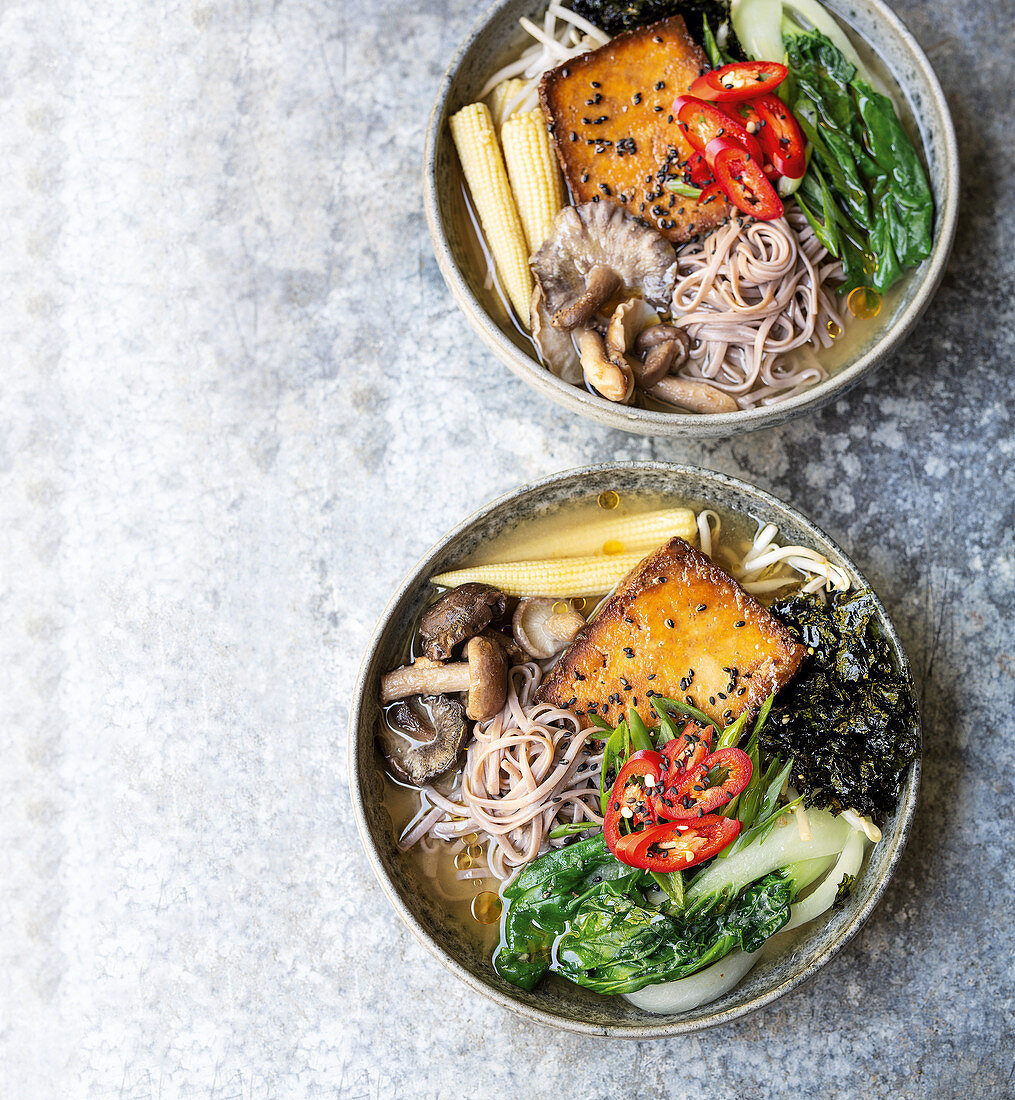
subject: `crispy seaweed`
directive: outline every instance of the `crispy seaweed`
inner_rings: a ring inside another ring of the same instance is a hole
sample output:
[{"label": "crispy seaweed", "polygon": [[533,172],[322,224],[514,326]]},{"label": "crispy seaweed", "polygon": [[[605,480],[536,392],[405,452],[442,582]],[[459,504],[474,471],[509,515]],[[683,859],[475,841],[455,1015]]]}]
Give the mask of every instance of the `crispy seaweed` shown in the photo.
[{"label": "crispy seaweed", "polygon": [[919,750],[916,722],[917,709],[909,677],[897,669],[889,646],[878,626],[876,603],[868,590],[837,595],[826,605],[819,596],[799,595],[778,603],[770,609],[792,635],[813,651],[804,661],[796,679],[779,696],[760,740],[768,752],[794,757],[792,781],[807,803],[836,811],[850,808],[877,818],[891,811],[898,797],[903,774]]},{"label": "crispy seaweed", "polygon": [[576,13],[611,35],[659,21],[674,15],[682,15],[691,34],[700,43],[703,35],[703,21],[707,19],[712,32],[718,34],[720,27],[725,26],[726,49],[735,56],[741,56],[742,52],[734,34],[730,14],[730,0],[576,0],[569,6]]}]

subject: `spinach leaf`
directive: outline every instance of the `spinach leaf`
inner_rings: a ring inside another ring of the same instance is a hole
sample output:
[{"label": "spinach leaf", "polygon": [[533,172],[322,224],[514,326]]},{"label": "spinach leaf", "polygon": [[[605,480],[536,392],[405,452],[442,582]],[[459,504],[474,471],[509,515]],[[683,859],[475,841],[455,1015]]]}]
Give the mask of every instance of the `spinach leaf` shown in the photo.
[{"label": "spinach leaf", "polygon": [[604,994],[630,993],[647,985],[685,977],[721,959],[736,947],[752,953],[789,920],[792,883],[782,872],[775,872],[751,884],[733,899],[723,896],[711,899],[691,912],[673,913],[646,905],[633,897],[610,890],[589,897],[577,909],[571,923],[557,944],[554,971],[585,987]]},{"label": "spinach leaf", "polygon": [[571,918],[581,904],[603,892],[624,894],[652,883],[646,873],[619,863],[609,851],[601,833],[588,839],[548,853],[526,866],[515,880],[503,891],[506,904],[501,943],[494,957],[494,967],[501,976],[524,989],[532,989],[550,967],[554,940],[565,931]]},{"label": "spinach leaf", "polygon": [[787,36],[787,55],[792,71],[791,106],[813,151],[797,200],[823,245],[842,261],[845,276],[841,291],[865,285],[884,292],[903,275],[905,267],[916,264],[929,255],[933,240],[933,199],[919,157],[887,97],[873,90],[832,42],[818,32]]}]

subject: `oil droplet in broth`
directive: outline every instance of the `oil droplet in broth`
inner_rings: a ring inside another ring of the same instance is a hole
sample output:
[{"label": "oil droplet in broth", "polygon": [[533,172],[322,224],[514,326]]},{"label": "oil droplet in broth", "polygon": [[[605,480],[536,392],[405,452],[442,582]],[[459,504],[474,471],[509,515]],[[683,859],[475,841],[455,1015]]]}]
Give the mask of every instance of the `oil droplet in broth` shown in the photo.
[{"label": "oil droplet in broth", "polygon": [[587,602],[585,597],[578,597],[571,600],[571,605],[576,611],[580,611],[584,609]]},{"label": "oil droplet in broth", "polygon": [[597,500],[598,506],[609,511],[617,508],[620,502],[620,497],[614,490],[608,490],[599,494]]},{"label": "oil droplet in broth", "polygon": [[483,848],[478,845],[471,845],[467,850],[468,854],[473,861],[479,861],[483,855]]},{"label": "oil droplet in broth", "polygon": [[617,555],[623,553],[624,549],[624,545],[620,540],[614,539],[605,541],[602,547],[602,552],[606,555]]},{"label": "oil droplet in broth", "polygon": [[477,922],[484,924],[490,924],[499,920],[502,909],[502,902],[498,895],[490,891],[483,891],[474,898],[471,907],[472,915]]},{"label": "oil droplet in broth", "polygon": [[458,853],[454,859],[455,867],[460,870],[467,870],[472,867],[473,861],[467,850]]},{"label": "oil droplet in broth", "polygon": [[833,340],[836,339],[842,335],[842,328],[834,319],[829,319],[827,322],[827,330],[830,336]]},{"label": "oil droplet in broth", "polygon": [[881,297],[879,293],[868,287],[859,287],[851,291],[847,299],[847,305],[851,313],[858,318],[869,319],[876,317],[881,309]]},{"label": "oil droplet in broth", "polygon": [[475,832],[471,832],[462,837],[463,842],[468,846],[474,845],[478,843],[479,839],[478,833]]},{"label": "oil droplet in broth", "polygon": [[567,613],[570,609],[570,604],[564,600],[555,602],[552,608],[552,612],[558,615]]}]

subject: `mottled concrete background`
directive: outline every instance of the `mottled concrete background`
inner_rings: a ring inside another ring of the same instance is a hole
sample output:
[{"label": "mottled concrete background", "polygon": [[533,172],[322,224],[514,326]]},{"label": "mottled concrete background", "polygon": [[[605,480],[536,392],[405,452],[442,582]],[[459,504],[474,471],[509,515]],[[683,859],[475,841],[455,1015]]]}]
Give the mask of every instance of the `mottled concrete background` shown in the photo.
[{"label": "mottled concrete background", "polygon": [[[168,1098],[606,1096],[1013,1096],[1013,1020],[1013,508],[1012,372],[1015,260],[1010,5],[979,0],[896,4],[937,66],[956,117],[964,172],[964,208],[952,264],[930,315],[881,375],[820,415],[724,444],[660,443],[602,430],[543,406],[484,351],[452,304],[429,251],[418,184],[425,121],[443,68],[483,0],[348,2],[7,0],[0,8],[2,542],[0,700],[0,1097]],[[633,1045],[576,1038],[515,1020],[446,975],[400,925],[370,875],[348,807],[345,741],[348,693],[367,637],[392,587],[429,543],[476,506],[530,478],[596,459],[686,460],[745,476],[798,505],[847,547],[878,586],[916,663],[926,714],[926,779],[916,829],[896,880],[864,933],[813,981],[762,1013],[696,1038]]]}]

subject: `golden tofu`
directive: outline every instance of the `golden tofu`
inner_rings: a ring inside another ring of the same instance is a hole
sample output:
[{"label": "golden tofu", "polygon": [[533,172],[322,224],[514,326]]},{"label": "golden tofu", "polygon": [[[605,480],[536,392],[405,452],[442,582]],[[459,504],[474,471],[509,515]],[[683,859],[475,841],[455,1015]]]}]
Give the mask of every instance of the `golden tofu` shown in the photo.
[{"label": "golden tofu", "polygon": [[770,694],[782,688],[794,675],[806,651],[785,628],[726,572],[680,538],[673,538],[632,570],[593,621],[583,629],[544,680],[535,698],[582,714],[596,713],[616,726],[631,705],[650,726],[658,723],[649,698],[652,693],[691,703],[721,726],[729,723],[746,711],[756,711]]},{"label": "golden tofu", "polygon": [[563,171],[576,204],[604,200],[618,204],[672,241],[682,242],[723,223],[731,213],[728,204],[717,199],[702,207],[695,200],[673,194],[663,186],[669,176],[680,176],[693,150],[673,117],[672,105],[676,96],[687,92],[692,82],[709,67],[707,58],[688,33],[683,18],[678,15],[617,36],[606,45],[567,62],[543,75],[539,92]]}]

